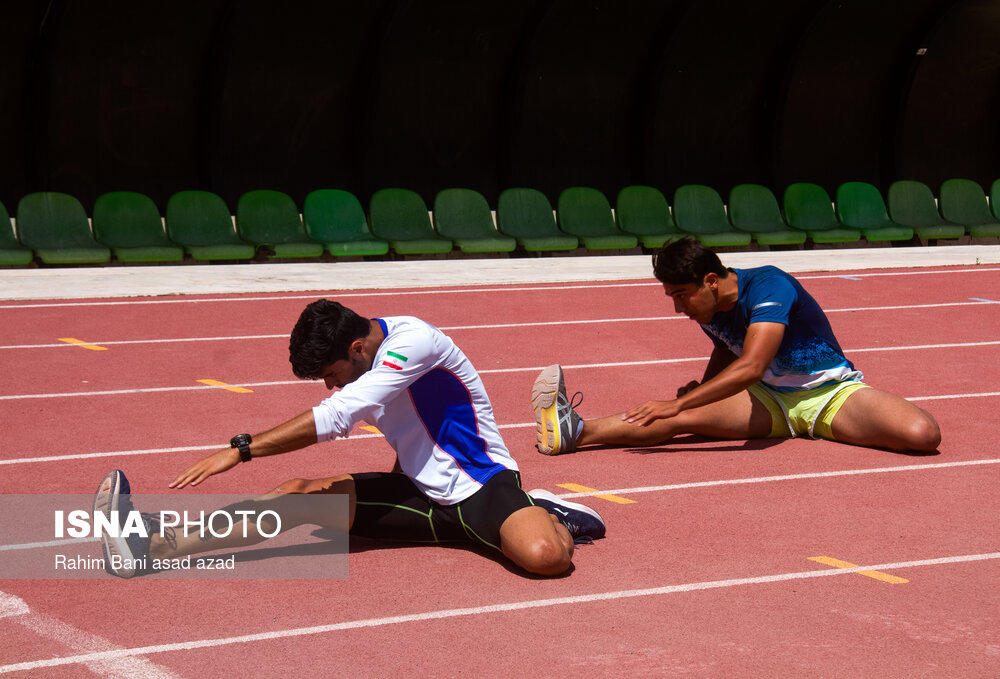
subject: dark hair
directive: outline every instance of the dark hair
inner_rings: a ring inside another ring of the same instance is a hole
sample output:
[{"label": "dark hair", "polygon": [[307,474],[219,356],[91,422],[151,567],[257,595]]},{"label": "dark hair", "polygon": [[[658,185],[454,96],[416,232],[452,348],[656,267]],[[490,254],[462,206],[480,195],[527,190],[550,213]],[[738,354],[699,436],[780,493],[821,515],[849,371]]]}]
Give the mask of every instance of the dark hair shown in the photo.
[{"label": "dark hair", "polygon": [[321,298],[305,307],[291,333],[289,345],[289,357],[294,375],[302,379],[318,379],[324,367],[338,360],[347,359],[349,347],[355,340],[366,337],[370,332],[370,321],[337,302]]},{"label": "dark hair", "polygon": [[715,273],[721,278],[728,277],[728,271],[715,253],[694,239],[683,238],[665,245],[652,256],[654,274],[661,283],[676,285],[695,284],[700,286],[708,273]]}]

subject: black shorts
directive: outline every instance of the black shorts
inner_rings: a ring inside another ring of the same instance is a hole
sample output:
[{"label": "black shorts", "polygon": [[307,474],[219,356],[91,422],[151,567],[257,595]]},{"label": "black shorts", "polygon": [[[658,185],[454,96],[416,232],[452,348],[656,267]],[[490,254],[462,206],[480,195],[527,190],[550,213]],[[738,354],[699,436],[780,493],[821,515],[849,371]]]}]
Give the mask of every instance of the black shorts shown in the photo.
[{"label": "black shorts", "polygon": [[500,550],[500,527],[511,514],[525,507],[533,506],[531,499],[521,488],[519,473],[508,469],[495,474],[472,496],[454,505],[438,504],[422,493],[408,477],[400,473],[383,473],[377,472],[352,474],[355,484],[357,503],[351,534],[365,537],[415,542],[469,541]]}]

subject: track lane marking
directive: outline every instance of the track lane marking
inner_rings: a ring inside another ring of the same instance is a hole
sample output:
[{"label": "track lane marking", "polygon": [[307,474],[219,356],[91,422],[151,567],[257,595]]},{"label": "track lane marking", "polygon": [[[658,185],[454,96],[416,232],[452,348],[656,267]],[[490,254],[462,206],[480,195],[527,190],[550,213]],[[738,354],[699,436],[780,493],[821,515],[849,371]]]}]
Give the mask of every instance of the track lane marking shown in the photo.
[{"label": "track lane marking", "polygon": [[[723,486],[836,477],[907,471],[919,471],[983,465],[1000,463],[1000,458],[881,468],[845,470],[764,477],[741,478],[646,487],[618,489],[611,493],[571,483],[555,485],[571,491],[557,496],[564,499],[569,498],[596,497],[624,504],[637,502],[620,496],[637,493],[656,492]],[[88,454],[51,458],[56,460],[112,456],[117,457],[129,455],[209,449],[219,449],[220,445],[191,448],[157,449],[146,451],[123,451]],[[97,539],[68,539],[57,541],[0,545],[0,551],[7,551],[38,548],[92,541]],[[381,435],[358,435],[351,438],[381,438]],[[49,460],[27,458],[19,461],[29,463]],[[7,464],[15,462],[7,460],[0,463]],[[856,567],[842,561],[846,567]],[[536,426],[532,423],[524,426]]]},{"label": "track lane marking", "polygon": [[[872,578],[890,584],[906,584],[910,580],[875,570],[855,570],[857,574]],[[856,564],[825,556],[818,556],[816,557],[808,557],[809,560],[840,569],[856,569],[860,567]]]},{"label": "track lane marking", "polygon": [[[137,677],[144,679],[172,679],[178,676],[168,669],[156,664],[136,653],[114,654],[128,650],[105,638],[70,625],[50,615],[34,611],[19,597],[0,591],[0,619],[6,620],[8,624],[16,623],[40,636],[59,643],[76,653],[97,651],[110,656],[89,660],[81,660],[78,664],[82,664],[97,676],[119,679],[131,679]],[[17,671],[0,668],[0,672]]]},{"label": "track lane marking", "polygon": [[[326,295],[334,295],[340,298],[351,298],[468,293],[480,293],[563,290],[602,288],[661,287],[660,283],[652,279],[638,278],[624,278],[600,283],[577,282],[549,285],[538,283],[532,285],[514,284],[509,286],[468,288],[450,288],[445,284],[436,284],[424,289],[412,289],[367,291],[361,290],[344,291],[334,289],[318,290],[310,294],[258,296],[249,297],[219,296],[194,299],[151,299],[131,297],[109,301],[89,302],[48,302],[24,304],[2,304],[0,309],[20,309],[62,307],[147,305],[160,304],[211,303],[313,299]],[[821,274],[810,274],[802,272],[791,272],[798,280],[814,280],[842,278],[846,275],[855,275],[861,279],[894,276],[932,275],[997,272],[1000,268],[989,266],[978,266],[973,268],[917,270],[897,270],[862,273],[854,273],[849,270],[839,273]],[[207,293],[189,292],[185,293],[171,293],[176,295],[193,296]],[[229,295],[241,294],[234,292]]]},{"label": "track lane marking", "polygon": [[618,496],[619,495],[605,494],[599,490],[578,484],[572,483],[558,483],[557,486],[573,492],[592,493],[592,497],[602,499],[619,504],[629,504],[636,503],[636,501]]},{"label": "track lane marking", "polygon": [[469,616],[485,615],[569,605],[575,605],[719,589],[839,576],[862,571],[881,571],[975,562],[1000,559],[1000,552],[994,552],[879,564],[854,568],[837,568],[698,582],[639,589],[610,591],[571,596],[484,605],[472,607],[432,610],[416,613],[354,620],[335,623],[219,638],[202,639],[80,654],[73,656],[39,659],[0,666],[0,673],[24,671],[172,652],[178,652],[331,633],[346,630],[372,628]]},{"label": "track lane marking", "polygon": [[230,385],[227,383],[211,379],[200,379],[196,382],[210,386],[219,388],[236,393],[253,393],[254,390],[243,387]]},{"label": "track lane marking", "polygon": [[731,485],[737,485],[824,478],[909,471],[918,471],[1000,463],[1000,458],[992,458],[920,465],[906,465],[895,467],[828,471],[824,472],[812,472],[761,477],[752,477],[651,486],[613,489],[591,492],[575,492],[560,494],[559,498],[570,498],[591,497],[598,493],[620,495],[629,495],[637,493],[656,492]]},{"label": "track lane marking", "polygon": [[[688,320],[685,315],[643,317],[587,319],[489,324],[445,326],[439,326],[440,330],[449,332],[471,330],[598,324],[614,324],[634,322],[652,322]],[[95,343],[102,346],[123,345],[136,345],[195,342],[242,341],[265,340],[287,340],[288,333],[275,334],[197,337],[163,338],[132,340],[112,340]],[[845,312],[905,310],[970,306],[979,306],[998,303],[990,300],[971,298],[975,301],[883,306],[840,308],[824,310],[827,314]],[[67,344],[25,344],[21,345],[0,345],[0,349],[23,349],[64,348]]]},{"label": "track lane marking", "polygon": [[63,343],[63,344],[53,346],[73,346],[88,349],[94,351],[104,351],[108,350],[107,347],[98,345],[93,343],[89,343],[79,339],[67,337],[68,338],[58,338],[59,342]]},{"label": "track lane marking", "polygon": [[[0,400],[94,396],[166,392],[203,389],[212,387],[175,386],[80,392],[63,392],[32,394],[0,395]],[[583,364],[562,364],[563,369],[600,369],[616,367],[632,367],[650,365],[664,365],[708,361],[708,356],[661,359]],[[991,341],[884,347],[858,348],[846,350],[845,354],[869,353],[898,351],[967,348],[989,346],[1000,346],[1000,339]],[[280,380],[267,382],[245,383],[232,386],[251,387],[298,385],[312,385],[316,383],[311,380]],[[530,366],[487,369],[477,370],[482,375],[540,371],[545,366]],[[1000,392],[983,392],[974,396],[992,396]],[[934,398],[961,397],[961,395],[951,396],[929,397]]]}]

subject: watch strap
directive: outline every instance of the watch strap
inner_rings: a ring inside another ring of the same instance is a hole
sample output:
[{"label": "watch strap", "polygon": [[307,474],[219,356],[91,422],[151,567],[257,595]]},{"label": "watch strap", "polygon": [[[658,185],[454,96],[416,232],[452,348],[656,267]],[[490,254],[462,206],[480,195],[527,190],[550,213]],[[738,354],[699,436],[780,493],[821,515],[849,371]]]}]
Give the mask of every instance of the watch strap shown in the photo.
[{"label": "watch strap", "polygon": [[233,437],[230,442],[230,447],[234,448],[238,450],[241,462],[249,462],[252,458],[250,449],[250,445],[252,442],[252,438],[250,434],[240,434]]}]

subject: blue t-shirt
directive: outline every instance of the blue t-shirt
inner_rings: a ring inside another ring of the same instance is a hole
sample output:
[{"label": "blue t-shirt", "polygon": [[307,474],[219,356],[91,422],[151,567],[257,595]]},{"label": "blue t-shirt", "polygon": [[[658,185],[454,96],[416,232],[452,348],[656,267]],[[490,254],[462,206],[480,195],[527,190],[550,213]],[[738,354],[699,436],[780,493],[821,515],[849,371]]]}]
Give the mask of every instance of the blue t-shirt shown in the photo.
[{"label": "blue t-shirt", "polygon": [[728,349],[737,356],[742,356],[747,327],[754,322],[773,322],[785,325],[786,329],[780,346],[762,381],[775,390],[789,392],[816,388],[833,382],[864,379],[862,375],[844,355],[825,314],[816,302],[794,277],[772,265],[757,268],[732,270],[738,277],[738,301],[732,310],[717,313],[702,328],[718,347]]}]

